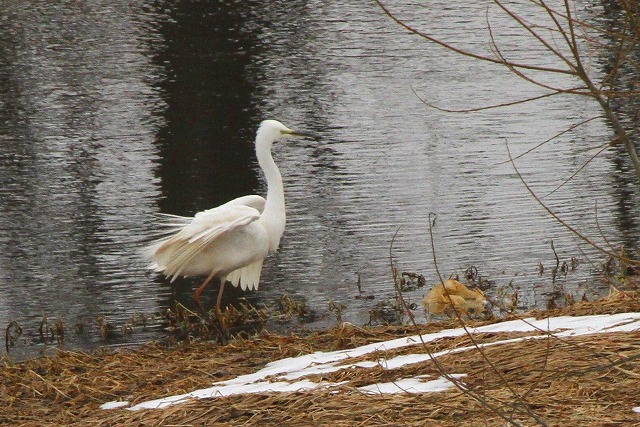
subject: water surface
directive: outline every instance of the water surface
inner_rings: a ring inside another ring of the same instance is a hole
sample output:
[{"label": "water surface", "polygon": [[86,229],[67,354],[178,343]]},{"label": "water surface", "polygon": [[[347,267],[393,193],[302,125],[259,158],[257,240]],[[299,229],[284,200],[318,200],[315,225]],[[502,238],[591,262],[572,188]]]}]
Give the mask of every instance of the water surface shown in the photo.
[{"label": "water surface", "polygon": [[[70,328],[64,339],[66,348],[91,348],[105,343],[97,331],[96,319],[102,317],[119,329],[135,315],[159,313],[179,302],[189,305],[197,279],[179,280],[172,284],[148,271],[137,253],[155,230],[154,212],[190,215],[238,196],[266,191],[254,157],[252,140],[259,121],[274,117],[287,125],[320,134],[322,140],[278,143],[274,155],[285,179],[288,222],[280,251],[266,261],[260,291],[249,295],[253,303],[271,306],[284,294],[303,300],[318,315],[308,328],[335,324],[329,301],[344,303],[342,319],[361,324],[369,322],[371,309],[394,294],[388,258],[394,234],[393,257],[400,270],[422,273],[430,284],[437,281],[428,226],[430,213],[438,214],[432,237],[441,273],[460,274],[473,265],[496,285],[486,292],[495,297],[502,286],[518,289],[521,309],[545,305],[550,292],[559,287],[578,296],[606,292],[596,279],[603,258],[548,216],[526,190],[507,161],[506,143],[516,155],[599,113],[597,106],[585,98],[555,97],[511,107],[466,114],[445,113],[425,106],[417,95],[443,108],[465,109],[521,99],[545,92],[503,70],[446,52],[397,26],[374,5],[355,1],[220,2],[160,1],[86,2],[76,7],[22,0],[0,5],[0,259],[0,327],[17,320],[24,332],[15,353],[35,354],[44,347],[37,331],[41,321],[62,318]],[[633,251],[638,245],[638,187],[621,148],[606,150],[573,180],[543,200],[571,225],[602,243],[599,225],[612,245]],[[564,134],[518,161],[520,172],[542,197],[562,183],[611,138],[612,132],[600,118]],[[419,29],[483,53],[489,52],[486,2],[389,2],[390,8]],[[545,51],[490,6],[488,17],[502,46],[520,59],[557,66]],[[163,336],[160,325],[152,320],[146,328],[136,327],[131,337],[117,332],[105,342],[111,345],[137,343]],[[553,283],[549,271],[555,263],[551,240],[561,260],[580,259],[577,269]],[[607,58],[592,57],[595,77],[607,71]],[[604,19],[594,5],[579,10],[589,19]],[[376,299],[357,299],[356,276],[360,276],[362,290]],[[420,301],[426,289],[418,289],[405,295],[412,302]],[[550,82],[561,87],[575,83],[555,75]],[[540,262],[548,268],[542,276],[537,275]]]}]

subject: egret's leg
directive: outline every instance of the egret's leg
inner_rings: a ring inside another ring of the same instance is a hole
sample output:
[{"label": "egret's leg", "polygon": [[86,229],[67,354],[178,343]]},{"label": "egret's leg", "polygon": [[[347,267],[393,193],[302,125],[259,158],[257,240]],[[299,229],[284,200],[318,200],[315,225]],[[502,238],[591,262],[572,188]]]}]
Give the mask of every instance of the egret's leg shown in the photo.
[{"label": "egret's leg", "polygon": [[203,291],[206,286],[215,276],[216,272],[212,272],[203,282],[197,290],[195,291],[193,296],[196,303],[200,309],[204,312],[205,312],[200,302],[200,298]]},{"label": "egret's leg", "polygon": [[222,316],[221,305],[223,292],[226,280],[221,280],[221,282],[218,293],[216,305],[216,315],[219,321],[222,322]]}]

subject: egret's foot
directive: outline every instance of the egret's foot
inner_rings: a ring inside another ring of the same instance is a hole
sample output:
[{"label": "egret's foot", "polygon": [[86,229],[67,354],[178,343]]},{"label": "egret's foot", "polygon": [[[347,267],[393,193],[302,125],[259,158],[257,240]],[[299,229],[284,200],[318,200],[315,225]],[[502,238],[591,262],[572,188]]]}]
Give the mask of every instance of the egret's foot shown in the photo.
[{"label": "egret's foot", "polygon": [[216,340],[220,345],[224,345],[228,343],[229,334],[227,330],[224,325],[223,319],[216,314],[216,318],[210,318],[210,324],[215,328]]},{"label": "egret's foot", "polygon": [[194,301],[202,313],[208,325],[210,325],[215,331],[217,341],[221,344],[227,344],[229,335],[224,320],[224,315],[221,308],[222,302],[222,298],[224,287],[224,282],[221,283],[217,296],[216,305],[214,310],[215,314],[215,318],[212,318],[207,310],[203,306],[200,301],[202,293],[207,285],[212,279],[215,276],[212,274],[207,278],[193,294]]}]

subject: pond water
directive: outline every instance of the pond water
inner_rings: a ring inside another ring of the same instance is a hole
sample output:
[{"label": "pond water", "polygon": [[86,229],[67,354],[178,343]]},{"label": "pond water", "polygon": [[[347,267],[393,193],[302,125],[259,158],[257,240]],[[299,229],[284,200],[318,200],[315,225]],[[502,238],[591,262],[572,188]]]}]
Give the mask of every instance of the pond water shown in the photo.
[{"label": "pond water", "polygon": [[[317,316],[303,327],[321,327],[336,324],[329,302],[345,304],[341,319],[358,324],[367,323],[375,306],[394,296],[390,267],[390,245],[399,270],[423,274],[429,285],[437,282],[429,226],[429,213],[437,214],[432,240],[442,275],[461,274],[470,266],[495,283],[486,293],[495,298],[501,288],[518,289],[520,308],[544,307],[549,293],[559,288],[578,297],[606,293],[596,278],[604,258],[553,220],[528,193],[507,161],[506,143],[518,155],[578,123],[601,114],[593,102],[583,97],[557,96],[514,106],[471,113],[448,113],[427,107],[421,99],[447,109],[467,109],[508,102],[546,93],[504,70],[447,52],[396,25],[373,3],[354,1],[87,1],[72,7],[55,2],[18,0],[0,4],[0,327],[15,321],[24,331],[11,355],[33,356],[47,347],[39,335],[39,325],[61,319],[68,325],[64,348],[135,344],[163,336],[161,325],[156,320],[128,335],[117,334],[105,342],[96,331],[100,317],[119,328],[136,315],[160,313],[180,302],[192,308],[191,294],[199,279],[168,281],[146,270],[138,251],[155,231],[155,212],[190,215],[244,194],[266,192],[253,152],[253,138],[259,121],[273,117],[293,128],[317,133],[320,141],[287,141],[273,150],[286,186],[288,223],[280,251],[266,261],[259,291],[248,294],[254,304],[271,306],[284,295],[304,301]],[[566,133],[516,161],[526,181],[564,220],[598,242],[634,251],[638,244],[638,183],[622,148],[607,149],[564,186],[547,195],[588,161],[613,135],[603,120],[597,119]],[[389,1],[388,6],[407,22],[459,46],[489,55],[488,21],[501,48],[519,60],[554,66],[553,58],[490,3],[466,0],[421,2]],[[549,271],[556,263],[551,241],[561,261],[580,260],[575,270],[553,282]],[[595,77],[606,72],[608,59],[593,52],[589,64]],[[586,3],[577,7],[585,19],[603,19],[596,4]],[[572,87],[575,83],[565,76],[538,76],[554,86]],[[418,303],[426,289],[408,291],[405,298]],[[358,275],[362,292],[375,299],[356,299]],[[536,20],[536,11],[525,5],[521,11]]]}]

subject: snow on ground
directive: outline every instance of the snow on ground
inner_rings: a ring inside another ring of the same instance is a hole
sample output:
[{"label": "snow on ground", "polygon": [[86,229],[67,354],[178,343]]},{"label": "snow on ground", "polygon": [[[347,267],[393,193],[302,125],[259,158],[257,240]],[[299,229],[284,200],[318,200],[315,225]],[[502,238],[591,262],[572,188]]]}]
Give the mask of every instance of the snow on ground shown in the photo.
[{"label": "snow on ground", "polygon": [[[451,381],[443,377],[434,380],[422,381],[431,377],[427,375],[420,375],[413,378],[408,378],[400,379],[394,382],[380,383],[364,386],[358,388],[361,392],[369,394],[381,394],[404,393],[412,393],[435,392],[444,391],[454,386]],[[450,374],[456,380],[465,376],[465,374]]]},{"label": "snow on ground", "polygon": [[[110,409],[126,407],[131,410],[160,408],[185,402],[191,399],[211,398],[241,394],[272,392],[291,392],[334,387],[348,383],[315,382],[305,378],[311,375],[325,374],[345,369],[382,367],[389,370],[429,360],[433,357],[464,352],[476,348],[471,346],[441,351],[430,355],[426,353],[416,353],[398,356],[386,359],[375,359],[349,363],[349,360],[381,351],[419,345],[442,338],[463,336],[468,332],[473,334],[507,332],[531,333],[533,335],[482,344],[479,346],[485,347],[517,342],[529,339],[545,339],[547,334],[536,334],[542,331],[553,332],[555,336],[563,337],[612,332],[628,332],[640,330],[640,313],[622,313],[610,315],[576,316],[566,316],[537,320],[533,318],[521,319],[473,328],[460,328],[443,330],[439,332],[402,338],[366,345],[352,349],[327,352],[318,352],[297,357],[291,357],[272,362],[256,372],[212,384],[209,388],[197,390],[185,394],[160,398],[130,406],[127,401],[109,402],[102,405],[101,409]],[[400,378],[390,383],[376,383],[358,388],[361,392],[371,394],[398,393],[419,393],[444,391],[454,386],[447,378],[435,378],[423,375],[410,378]],[[454,378],[462,378],[466,374],[452,374]]]}]

